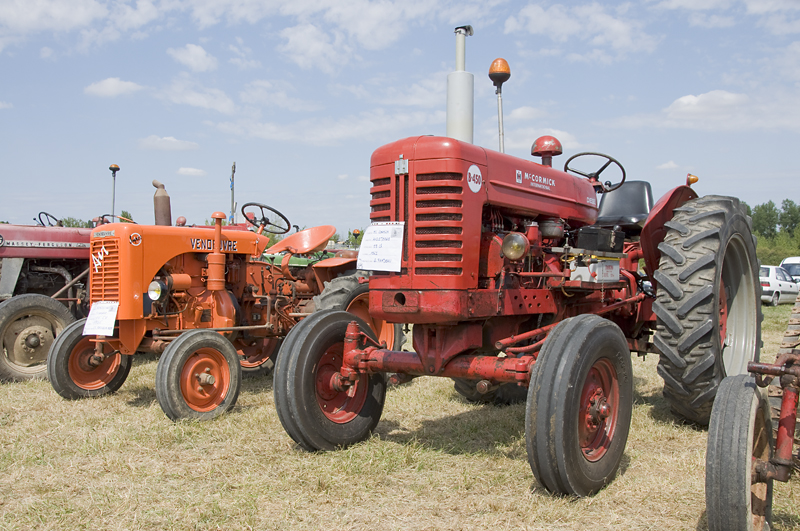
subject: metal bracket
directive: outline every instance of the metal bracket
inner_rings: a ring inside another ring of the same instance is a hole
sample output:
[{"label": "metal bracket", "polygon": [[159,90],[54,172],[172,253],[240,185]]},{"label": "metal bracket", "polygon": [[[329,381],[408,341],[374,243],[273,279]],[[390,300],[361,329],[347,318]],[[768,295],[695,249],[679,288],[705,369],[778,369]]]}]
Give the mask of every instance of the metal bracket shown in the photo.
[{"label": "metal bracket", "polygon": [[408,160],[403,158],[403,155],[401,154],[398,159],[395,163],[395,175],[403,175],[408,174]]}]

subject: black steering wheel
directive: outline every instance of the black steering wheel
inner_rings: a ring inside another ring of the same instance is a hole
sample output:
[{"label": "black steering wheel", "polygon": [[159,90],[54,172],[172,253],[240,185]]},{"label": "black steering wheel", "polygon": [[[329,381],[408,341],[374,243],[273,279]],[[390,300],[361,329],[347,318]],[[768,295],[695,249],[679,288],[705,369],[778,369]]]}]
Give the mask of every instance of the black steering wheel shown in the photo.
[{"label": "black steering wheel", "polygon": [[[582,176],[588,178],[594,187],[596,192],[601,193],[606,193],[618,189],[625,181],[626,177],[626,173],[622,165],[615,159],[605,154],[594,152],[583,152],[574,155],[565,162],[564,169],[565,172],[572,172]],[[600,169],[594,172],[588,173],[569,167],[569,163],[575,159],[584,156],[595,156],[607,159]],[[621,180],[617,184],[612,184],[611,181],[601,182],[600,177],[601,173],[612,163],[619,167],[622,174]]]},{"label": "black steering wheel", "polygon": [[[243,205],[241,211],[243,216],[247,222],[257,228],[263,228],[264,231],[274,234],[285,234],[291,229],[291,225],[287,217],[275,209],[264,204],[255,202],[251,202]],[[254,212],[249,215],[245,210],[251,206],[260,208],[261,218],[256,217]],[[275,220],[275,222],[271,221],[271,218]]]},{"label": "black steering wheel", "polygon": [[45,226],[61,226],[61,220],[60,220],[51,214],[43,211],[38,214],[38,221],[40,225]]}]

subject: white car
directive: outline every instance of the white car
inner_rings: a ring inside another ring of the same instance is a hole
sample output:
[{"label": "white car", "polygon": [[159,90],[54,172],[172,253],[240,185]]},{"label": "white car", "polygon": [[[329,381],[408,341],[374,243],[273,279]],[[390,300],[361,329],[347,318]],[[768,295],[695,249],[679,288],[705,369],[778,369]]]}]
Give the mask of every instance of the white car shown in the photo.
[{"label": "white car", "polygon": [[762,290],[762,294],[761,298],[763,302],[776,306],[781,303],[793,303],[797,297],[799,289],[797,284],[789,273],[784,268],[777,266],[761,266],[759,274]]},{"label": "white car", "polygon": [[795,256],[786,258],[781,262],[780,267],[784,268],[792,277],[796,282],[800,283],[800,257]]}]

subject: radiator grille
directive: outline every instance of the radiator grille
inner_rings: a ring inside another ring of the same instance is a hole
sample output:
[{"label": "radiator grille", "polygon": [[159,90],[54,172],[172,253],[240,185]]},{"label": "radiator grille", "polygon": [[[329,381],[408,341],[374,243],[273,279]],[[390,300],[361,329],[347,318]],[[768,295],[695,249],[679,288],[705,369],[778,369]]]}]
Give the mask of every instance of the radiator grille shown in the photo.
[{"label": "radiator grille", "polygon": [[403,262],[415,275],[462,276],[462,267],[452,267],[463,262],[463,185],[464,177],[461,173],[444,172],[413,175],[413,170],[410,175],[406,174],[372,179],[371,195],[371,222],[406,221],[406,229],[404,233]]},{"label": "radiator grille", "polygon": [[92,303],[99,301],[119,301],[120,276],[119,243],[117,239],[92,240],[91,247],[92,259],[90,265],[90,299]]}]

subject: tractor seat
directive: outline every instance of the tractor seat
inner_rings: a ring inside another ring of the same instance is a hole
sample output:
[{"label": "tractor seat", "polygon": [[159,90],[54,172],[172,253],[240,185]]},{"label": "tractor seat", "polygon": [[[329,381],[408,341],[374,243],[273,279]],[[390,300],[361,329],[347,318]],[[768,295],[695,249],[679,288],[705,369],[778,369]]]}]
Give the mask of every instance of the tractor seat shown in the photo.
[{"label": "tractor seat", "polygon": [[653,197],[650,183],[645,181],[626,181],[621,187],[614,191],[603,194],[600,201],[598,217],[595,223],[596,226],[611,228],[618,226],[629,236],[639,234],[653,206]]},{"label": "tractor seat", "polygon": [[283,239],[265,251],[268,254],[276,254],[287,250],[293,254],[303,254],[320,251],[325,249],[329,240],[336,232],[336,228],[331,225],[325,225],[302,230]]}]

